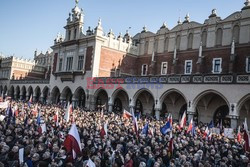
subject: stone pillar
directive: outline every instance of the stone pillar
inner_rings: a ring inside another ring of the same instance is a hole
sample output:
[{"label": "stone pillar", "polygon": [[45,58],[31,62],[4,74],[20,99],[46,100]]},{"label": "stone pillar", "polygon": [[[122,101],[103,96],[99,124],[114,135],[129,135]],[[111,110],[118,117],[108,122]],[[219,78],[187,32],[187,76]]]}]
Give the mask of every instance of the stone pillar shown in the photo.
[{"label": "stone pillar", "polygon": [[191,120],[192,118],[193,120],[194,116],[195,113],[191,111],[187,111],[187,118],[189,119],[187,119],[189,123]]},{"label": "stone pillar", "polygon": [[161,109],[157,108],[155,110],[155,116],[157,120],[160,120],[160,110]]},{"label": "stone pillar", "polygon": [[21,94],[20,96],[20,100],[23,100],[23,95]]},{"label": "stone pillar", "polygon": [[41,95],[39,99],[39,100],[41,103],[45,103],[43,97],[43,95]]},{"label": "stone pillar", "polygon": [[28,101],[30,97],[28,93],[26,95],[26,100]]},{"label": "stone pillar", "polygon": [[14,99],[17,100],[17,94],[14,94]]},{"label": "stone pillar", "polygon": [[34,102],[38,102],[36,96],[33,96],[33,100]]},{"label": "stone pillar", "polygon": [[110,104],[109,102],[108,107],[108,112],[112,112],[113,110],[113,104]]},{"label": "stone pillar", "polygon": [[231,120],[230,119],[231,123],[231,128],[236,129],[237,129],[238,123],[238,121],[239,117],[237,116],[229,116]]},{"label": "stone pillar", "polygon": [[195,108],[194,110],[193,104],[191,100],[189,100],[187,106],[187,118],[188,122],[192,121],[190,120],[193,119],[195,112]]}]

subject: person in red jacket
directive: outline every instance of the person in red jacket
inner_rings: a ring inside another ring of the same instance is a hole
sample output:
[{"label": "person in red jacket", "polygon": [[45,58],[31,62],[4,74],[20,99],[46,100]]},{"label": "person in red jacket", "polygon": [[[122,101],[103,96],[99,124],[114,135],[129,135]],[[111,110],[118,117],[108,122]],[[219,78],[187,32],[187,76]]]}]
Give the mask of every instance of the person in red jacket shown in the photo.
[{"label": "person in red jacket", "polygon": [[133,160],[131,159],[131,155],[130,154],[126,154],[124,167],[133,167]]}]

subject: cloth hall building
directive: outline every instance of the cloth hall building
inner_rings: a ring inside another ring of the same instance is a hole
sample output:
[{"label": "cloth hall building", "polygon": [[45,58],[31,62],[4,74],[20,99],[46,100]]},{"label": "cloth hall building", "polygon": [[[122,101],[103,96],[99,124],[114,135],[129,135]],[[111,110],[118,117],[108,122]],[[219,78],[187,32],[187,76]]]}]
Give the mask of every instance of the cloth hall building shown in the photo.
[{"label": "cloth hall building", "polygon": [[250,125],[250,5],[250,1],[247,0],[240,10],[223,19],[218,16],[215,8],[203,23],[194,22],[187,14],[183,22],[179,21],[175,27],[171,29],[164,23],[157,32],[149,32],[145,26],[136,36],[131,36],[127,31],[125,35],[116,35],[110,30],[105,36],[101,20],[98,21],[97,26],[93,29],[89,27],[85,31],[83,10],[78,5],[78,0],[70,13],[65,26],[65,39],[59,34],[54,41],[51,64],[51,74],[49,78],[35,79],[23,79],[9,78],[9,82],[3,79],[0,80],[1,85],[0,90],[13,98],[24,100],[28,100],[31,95],[38,101],[50,103],[63,103],[72,102],[75,107],[85,107],[89,109],[97,109],[104,105],[109,112],[121,112],[133,108],[137,112],[158,117],[171,113],[174,119],[178,119],[187,110],[188,118],[207,123],[212,120],[216,123],[221,122],[234,128],[247,118]]}]

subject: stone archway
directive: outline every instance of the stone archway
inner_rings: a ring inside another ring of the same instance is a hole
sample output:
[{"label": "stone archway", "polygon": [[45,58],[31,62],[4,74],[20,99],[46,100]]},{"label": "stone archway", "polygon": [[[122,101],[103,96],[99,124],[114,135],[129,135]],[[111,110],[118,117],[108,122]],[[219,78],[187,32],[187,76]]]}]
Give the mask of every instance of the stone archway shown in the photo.
[{"label": "stone archway", "polygon": [[108,100],[109,102],[108,93],[103,89],[102,88],[98,89],[95,93],[94,98],[95,96],[95,109],[97,110],[101,110],[103,107],[106,111],[108,108]]},{"label": "stone archway", "polygon": [[34,101],[37,102],[40,100],[41,92],[41,90],[39,86],[37,86],[35,90],[34,97]]},{"label": "stone archway", "polygon": [[21,100],[25,100],[24,101],[26,100],[26,95],[27,91],[26,93],[26,87],[24,86],[22,87],[21,96]]},{"label": "stone archway", "polygon": [[154,117],[155,110],[154,112],[155,99],[152,93],[147,89],[142,89],[138,91],[137,91],[134,96],[133,98],[135,102],[135,112],[139,112],[144,115],[153,115]]},{"label": "stone archway", "polygon": [[[35,96],[34,95],[33,88],[30,86],[28,89],[28,99],[26,100],[29,100],[31,96]],[[27,97],[26,96],[26,98],[27,98]],[[32,98],[33,98],[34,97],[32,97]]]},{"label": "stone archway", "polygon": [[122,113],[124,110],[129,111],[129,97],[127,93],[124,89],[117,89],[112,95],[112,97],[111,95],[113,102],[114,100],[113,104],[113,108],[112,111],[116,113]]},{"label": "stone archway", "polygon": [[41,102],[45,104],[46,103],[49,96],[49,89],[46,85],[43,89],[42,93],[42,97]]},{"label": "stone archway", "polygon": [[247,95],[243,97],[243,98],[239,100],[237,108],[239,117],[238,124],[241,125],[245,120],[246,117],[247,119],[247,123],[249,127],[250,125],[250,94],[247,94]]},{"label": "stone archway", "polygon": [[[199,117],[201,122],[205,123],[209,123],[211,120],[216,121],[219,119],[220,122],[222,119],[222,122],[224,126],[228,126],[227,120],[229,112],[229,103],[227,99],[220,93],[214,90],[208,90],[199,94],[194,100],[193,106],[195,110],[196,110],[200,113],[197,113],[201,116]],[[218,115],[223,115],[224,117],[222,118]],[[215,125],[218,122],[214,122]],[[227,110],[226,108],[225,106],[227,106]]]},{"label": "stone archway", "polygon": [[[186,98],[183,93],[176,89],[171,89],[163,93],[161,97],[160,97],[161,111],[162,114],[160,115],[166,115],[166,113],[171,113],[173,117],[173,119],[179,120],[181,114],[181,117],[185,110],[186,112],[187,110],[187,102]],[[166,106],[166,110],[164,112],[163,108],[164,104]]]},{"label": "stone archway", "polygon": [[75,106],[77,106],[81,108],[84,108],[85,106],[86,95],[84,89],[82,87],[78,87],[74,93],[73,98],[73,99],[75,102]]},{"label": "stone archway", "polygon": [[9,92],[9,96],[10,96],[13,101],[15,98],[14,93],[15,95],[14,86],[11,86]]},{"label": "stone archway", "polygon": [[60,99],[66,102],[67,105],[68,101],[70,103],[72,103],[72,99],[73,95],[71,89],[69,87],[65,87],[62,92],[61,95]]},{"label": "stone archway", "polygon": [[60,91],[58,87],[56,86],[52,89],[51,94],[51,102],[55,104],[58,104],[60,101]]},{"label": "stone archway", "polygon": [[16,98],[18,100],[20,100],[20,87],[18,85],[15,90]]}]

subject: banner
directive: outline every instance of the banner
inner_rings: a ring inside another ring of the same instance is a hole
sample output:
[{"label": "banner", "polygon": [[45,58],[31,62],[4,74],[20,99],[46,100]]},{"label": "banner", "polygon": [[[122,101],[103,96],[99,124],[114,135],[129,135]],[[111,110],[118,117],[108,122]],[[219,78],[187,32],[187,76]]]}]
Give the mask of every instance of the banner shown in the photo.
[{"label": "banner", "polygon": [[6,109],[8,106],[8,101],[4,102],[0,102],[0,108],[2,109]]},{"label": "banner", "polygon": [[234,130],[231,128],[224,128],[224,136],[230,138],[230,139],[234,139]]}]

